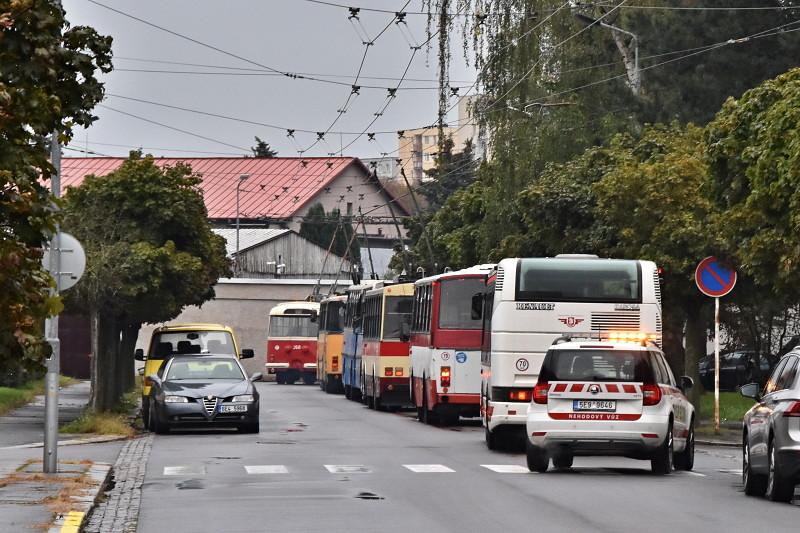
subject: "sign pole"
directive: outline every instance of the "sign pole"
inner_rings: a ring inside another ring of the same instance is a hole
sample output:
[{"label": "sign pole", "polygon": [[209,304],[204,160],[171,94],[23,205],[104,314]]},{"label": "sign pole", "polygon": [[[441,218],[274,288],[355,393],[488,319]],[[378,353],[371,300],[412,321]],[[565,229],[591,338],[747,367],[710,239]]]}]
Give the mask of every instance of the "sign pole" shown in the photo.
[{"label": "sign pole", "polygon": [[[43,473],[58,473],[58,467],[57,445],[58,441],[58,405],[60,362],[60,348],[58,314],[47,319],[45,325],[46,340],[50,344],[52,349],[50,357],[46,361],[45,390],[45,419],[43,455]],[[61,247],[60,228],[56,224],[56,229],[50,244],[49,262],[48,269],[55,279],[56,285],[55,289],[51,290],[51,294],[57,296],[61,289]],[[51,177],[51,185],[52,193],[56,198],[60,197],[60,177],[61,155],[57,132],[54,131],[51,142],[51,163],[55,170]]]},{"label": "sign pole", "polygon": [[714,427],[715,433],[719,434],[720,428],[719,391],[720,371],[719,335],[719,325],[720,327],[719,312],[720,306],[719,301],[719,297],[715,297],[715,319],[714,340],[715,362],[714,387]]}]

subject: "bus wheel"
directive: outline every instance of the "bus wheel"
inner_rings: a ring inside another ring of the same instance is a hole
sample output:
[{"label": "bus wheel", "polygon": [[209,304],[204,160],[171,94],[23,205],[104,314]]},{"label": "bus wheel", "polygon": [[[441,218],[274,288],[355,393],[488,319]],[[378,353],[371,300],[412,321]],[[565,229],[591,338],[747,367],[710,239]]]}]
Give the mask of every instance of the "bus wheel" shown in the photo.
[{"label": "bus wheel", "polygon": [[303,374],[303,382],[307,385],[312,385],[315,383],[316,379],[314,375],[307,374]]},{"label": "bus wheel", "polygon": [[500,447],[500,439],[496,431],[491,431],[486,423],[485,428],[485,441],[488,449],[494,451],[498,450]]},{"label": "bus wheel", "polygon": [[423,380],[423,408],[422,406],[423,422],[427,425],[432,425],[436,422],[435,418],[435,414],[428,408],[427,381]]},{"label": "bus wheel", "polygon": [[347,385],[344,385],[344,395],[347,400],[352,399],[352,390],[351,386]]},{"label": "bus wheel", "polygon": [[285,384],[286,382],[285,378],[284,373],[280,372],[277,372],[276,375],[276,383],[279,384]]},{"label": "bus wheel", "polygon": [[382,405],[380,397],[378,394],[378,388],[377,383],[373,380],[373,403],[375,410],[381,411],[385,411],[387,409]]},{"label": "bus wheel", "polygon": [[324,391],[329,394],[332,394],[338,392],[336,389],[337,389],[336,384],[332,382],[329,380],[325,380],[324,385]]}]

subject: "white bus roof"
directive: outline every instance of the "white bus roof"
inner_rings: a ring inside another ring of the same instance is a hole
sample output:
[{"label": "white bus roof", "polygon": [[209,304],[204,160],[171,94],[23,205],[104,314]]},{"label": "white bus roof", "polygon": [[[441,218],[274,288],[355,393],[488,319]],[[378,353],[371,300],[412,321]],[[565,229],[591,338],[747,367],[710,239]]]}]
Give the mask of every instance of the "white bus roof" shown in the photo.
[{"label": "white bus roof", "polygon": [[293,302],[283,302],[276,305],[269,312],[270,316],[280,315],[285,314],[287,310],[294,309],[307,310],[309,313],[313,311],[318,313],[320,305],[318,302],[295,301]]},{"label": "white bus roof", "polygon": [[415,285],[426,284],[436,280],[460,277],[466,275],[487,275],[497,266],[494,264],[482,264],[455,271],[451,271],[426,277],[415,281]]}]

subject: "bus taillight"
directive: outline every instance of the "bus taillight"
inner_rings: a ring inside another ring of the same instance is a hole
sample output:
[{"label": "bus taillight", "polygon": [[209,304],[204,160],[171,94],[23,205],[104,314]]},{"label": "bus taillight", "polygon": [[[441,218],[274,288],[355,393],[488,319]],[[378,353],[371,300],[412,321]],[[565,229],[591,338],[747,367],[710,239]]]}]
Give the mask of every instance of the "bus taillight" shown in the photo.
[{"label": "bus taillight", "polygon": [[440,386],[443,388],[450,387],[451,381],[451,371],[449,366],[442,366],[440,372]]},{"label": "bus taillight", "polygon": [[402,367],[397,367],[394,369],[394,373],[396,377],[401,377],[404,375],[404,371]]},{"label": "bus taillight", "polygon": [[339,360],[338,356],[333,356],[332,359],[332,371],[334,372],[338,371]]},{"label": "bus taillight", "polygon": [[391,367],[386,367],[385,370],[385,376],[386,376],[390,377],[394,375],[393,372],[393,368]]}]

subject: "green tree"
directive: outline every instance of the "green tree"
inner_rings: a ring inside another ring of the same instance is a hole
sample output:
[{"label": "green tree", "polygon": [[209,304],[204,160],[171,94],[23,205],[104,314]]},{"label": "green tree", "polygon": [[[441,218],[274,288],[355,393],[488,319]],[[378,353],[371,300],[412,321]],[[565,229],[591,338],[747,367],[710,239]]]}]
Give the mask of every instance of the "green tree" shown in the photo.
[{"label": "green tree", "polygon": [[82,185],[68,190],[65,196],[64,227],[82,242],[87,254],[87,268],[83,279],[69,294],[71,305],[87,313],[91,321],[93,353],[91,406],[97,410],[106,410],[114,407],[121,394],[132,387],[134,372],[133,350],[142,323],[156,323],[174,319],[187,305],[200,305],[214,296],[214,285],[219,278],[231,274],[223,239],[212,232],[200,187],[201,179],[184,164],[159,169],[151,156],[144,157],[136,151],[118,169],[104,177],[87,176]]},{"label": "green tree", "polygon": [[256,144],[251,149],[254,158],[273,158],[277,156],[278,152],[272,149],[269,144],[262,140],[257,136],[255,138]]},{"label": "green tree", "polygon": [[51,2],[37,2],[33,0],[0,1],[0,186],[0,368],[8,369],[14,367],[41,368],[41,357],[47,349],[41,338],[41,325],[45,317],[60,311],[60,302],[47,296],[52,280],[41,265],[42,247],[54,231],[57,207],[45,185],[54,171],[49,161],[47,138],[57,130],[62,144],[70,141],[74,125],[87,126],[95,119],[90,110],[103,98],[103,86],[96,77],[96,71],[109,72],[111,68],[111,38],[98,35],[92,28],[80,26],[69,28],[63,9]]},{"label": "green tree", "polygon": [[441,208],[449,197],[457,191],[469,185],[475,180],[478,163],[474,155],[472,141],[468,140],[461,151],[454,153],[454,142],[450,136],[443,142],[443,151],[436,156],[436,166],[427,172],[427,176],[431,181],[427,183],[420,190],[420,194],[427,200],[428,204],[426,211],[434,212]]},{"label": "green tree", "polygon": [[[327,250],[332,245],[331,252],[341,257],[347,257],[354,263],[360,262],[360,247],[357,238],[353,238],[354,230],[350,217],[342,216],[338,207],[327,213],[321,203],[316,203],[311,206],[300,226],[299,234],[310,241]],[[350,243],[350,249],[348,254],[348,243]]]}]

